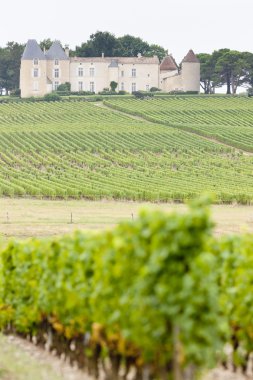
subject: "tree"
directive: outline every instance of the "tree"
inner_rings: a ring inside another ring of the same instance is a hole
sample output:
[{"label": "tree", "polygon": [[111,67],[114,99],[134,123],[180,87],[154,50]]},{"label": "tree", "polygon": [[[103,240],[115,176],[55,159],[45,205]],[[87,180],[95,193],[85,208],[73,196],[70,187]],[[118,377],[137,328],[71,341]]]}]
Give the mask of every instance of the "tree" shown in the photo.
[{"label": "tree", "polygon": [[137,56],[138,53],[141,53],[144,57],[149,51],[149,44],[141,39],[142,38],[132,36],[130,35],[126,35],[118,38],[119,46],[117,51],[117,55],[120,56],[130,57]]},{"label": "tree", "polygon": [[159,45],[155,44],[151,44],[149,47],[149,53],[148,51],[147,56],[158,56],[159,60],[162,61],[162,59],[168,55],[168,50],[166,50],[162,47]]},{"label": "tree", "polygon": [[8,90],[14,90],[19,88],[20,68],[20,60],[24,49],[24,45],[19,44],[15,42],[8,42],[5,48],[0,48],[0,87],[5,88]]},{"label": "tree", "polygon": [[43,51],[45,50],[49,50],[49,49],[53,43],[53,41],[49,38],[42,40],[39,45],[40,45],[40,46]]},{"label": "tree", "polygon": [[114,81],[111,81],[110,83],[110,87],[112,92],[116,92],[115,91],[118,85],[118,83]]},{"label": "tree", "polygon": [[218,78],[215,72],[215,62],[213,57],[211,54],[202,53],[198,54],[198,56],[199,61],[200,59],[201,68],[200,81],[200,85],[204,91],[205,94],[211,94],[215,92],[215,88],[217,84],[218,80]]},{"label": "tree", "polygon": [[220,76],[221,80],[227,87],[227,94],[236,94],[237,88],[248,81],[248,76],[250,67],[248,62],[246,53],[242,53],[238,51],[234,51],[226,49],[220,56],[217,60],[215,68],[216,73]]},{"label": "tree", "polygon": [[108,32],[104,32],[98,31],[94,34],[90,35],[90,39],[79,47],[78,45],[76,48],[76,55],[82,57],[89,57],[93,56],[96,57],[101,56],[102,52],[103,53],[107,56],[115,56],[115,50],[116,50],[118,46],[118,42],[116,37],[112,34]]},{"label": "tree", "polygon": [[144,41],[140,38],[129,35],[117,38],[112,34],[108,32],[103,32],[99,31],[91,35],[89,40],[76,47],[75,55],[82,57],[96,57],[100,56],[103,52],[106,56],[113,57],[117,56],[122,57],[132,57],[137,56],[139,52],[144,56],[149,57],[157,55],[161,61],[168,53],[164,48],[158,45],[154,44],[149,45],[148,43]]}]

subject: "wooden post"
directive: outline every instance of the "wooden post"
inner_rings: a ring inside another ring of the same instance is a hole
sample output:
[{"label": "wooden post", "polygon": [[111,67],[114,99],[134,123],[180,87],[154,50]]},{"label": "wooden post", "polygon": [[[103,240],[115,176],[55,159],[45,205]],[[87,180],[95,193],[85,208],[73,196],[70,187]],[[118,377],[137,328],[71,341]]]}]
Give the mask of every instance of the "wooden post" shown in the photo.
[{"label": "wooden post", "polygon": [[180,354],[180,342],[179,337],[180,331],[178,326],[173,326],[173,380],[183,380],[182,374],[180,366],[180,358],[179,360]]}]

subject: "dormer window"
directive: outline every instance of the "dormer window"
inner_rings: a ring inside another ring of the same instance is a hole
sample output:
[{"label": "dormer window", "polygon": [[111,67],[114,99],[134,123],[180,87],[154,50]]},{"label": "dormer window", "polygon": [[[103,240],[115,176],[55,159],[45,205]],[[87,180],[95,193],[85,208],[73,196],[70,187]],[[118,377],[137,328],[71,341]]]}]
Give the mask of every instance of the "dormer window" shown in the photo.
[{"label": "dormer window", "polygon": [[38,65],[38,58],[35,58],[34,61],[34,65]]},{"label": "dormer window", "polygon": [[59,64],[59,60],[57,59],[55,59],[55,65],[58,66]]}]

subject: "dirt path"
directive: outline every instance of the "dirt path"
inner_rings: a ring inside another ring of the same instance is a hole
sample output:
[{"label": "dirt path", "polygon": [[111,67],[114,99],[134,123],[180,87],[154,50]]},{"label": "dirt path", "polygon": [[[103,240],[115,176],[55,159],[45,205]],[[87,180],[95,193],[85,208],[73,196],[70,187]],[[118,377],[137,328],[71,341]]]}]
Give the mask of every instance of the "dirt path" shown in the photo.
[{"label": "dirt path", "polygon": [[[71,367],[69,364],[42,349],[37,347],[29,342],[17,337],[0,335],[0,380],[94,380],[76,368]],[[230,372],[215,369],[203,377],[203,380],[246,380],[246,378],[240,375],[236,375]],[[252,377],[248,377],[247,380],[253,379]]]}]

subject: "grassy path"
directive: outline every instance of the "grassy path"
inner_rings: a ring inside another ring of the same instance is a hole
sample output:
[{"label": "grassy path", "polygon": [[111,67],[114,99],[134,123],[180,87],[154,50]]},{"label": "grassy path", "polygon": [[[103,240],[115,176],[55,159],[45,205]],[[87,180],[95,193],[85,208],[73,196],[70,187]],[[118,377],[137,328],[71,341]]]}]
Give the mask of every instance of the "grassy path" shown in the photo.
[{"label": "grassy path", "polygon": [[[0,380],[93,380],[84,373],[72,367],[67,363],[62,360],[24,340],[16,337],[0,335]],[[203,380],[247,380],[244,377],[217,369],[204,376]],[[252,377],[247,377],[248,380],[252,379]]]},{"label": "grassy path", "polygon": [[71,367],[66,363],[43,350],[24,340],[11,336],[7,336],[0,335],[0,380],[90,380],[87,376],[76,369]]},{"label": "grassy path", "polygon": [[[158,208],[168,212],[175,210],[182,211],[186,208],[183,204],[158,204],[135,202],[103,201],[99,201],[71,200],[67,201],[59,200],[47,200],[4,198],[0,198],[0,241],[8,239],[12,237],[22,238],[31,237],[44,237],[72,232],[77,229],[95,231],[110,228],[123,220],[129,220],[136,217],[141,209],[146,208]],[[213,218],[216,224],[216,234],[231,233],[237,233],[243,231],[253,232],[253,206],[227,205],[213,205],[212,210]],[[71,212],[73,224],[71,223]]]}]

